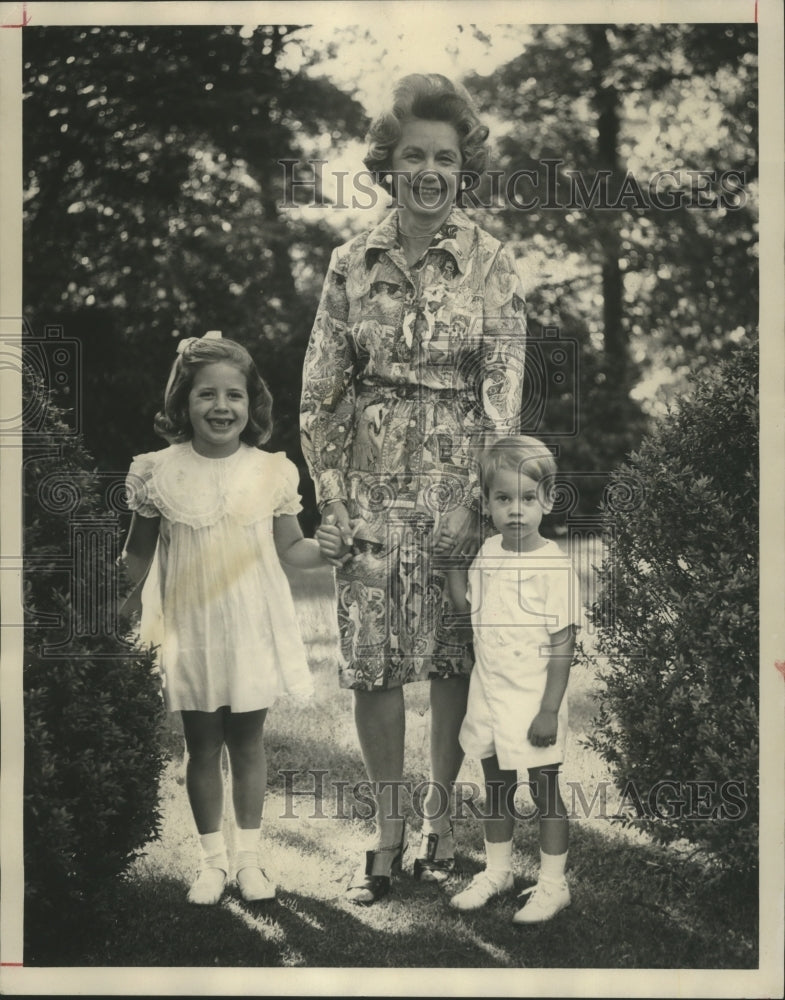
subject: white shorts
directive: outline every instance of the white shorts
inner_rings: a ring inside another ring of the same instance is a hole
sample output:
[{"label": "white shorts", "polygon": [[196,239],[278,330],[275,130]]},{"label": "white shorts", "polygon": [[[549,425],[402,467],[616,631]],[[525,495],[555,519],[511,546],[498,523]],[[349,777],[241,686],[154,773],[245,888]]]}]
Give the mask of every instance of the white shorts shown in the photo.
[{"label": "white shorts", "polygon": [[522,771],[559,763],[564,759],[568,718],[566,694],[559,711],[556,744],[548,747],[535,747],[528,741],[527,734],[531,723],[539,711],[541,700],[540,692],[500,691],[488,698],[481,674],[476,665],[471,677],[467,708],[459,736],[461,747],[468,756],[481,760],[496,754],[500,769]]}]

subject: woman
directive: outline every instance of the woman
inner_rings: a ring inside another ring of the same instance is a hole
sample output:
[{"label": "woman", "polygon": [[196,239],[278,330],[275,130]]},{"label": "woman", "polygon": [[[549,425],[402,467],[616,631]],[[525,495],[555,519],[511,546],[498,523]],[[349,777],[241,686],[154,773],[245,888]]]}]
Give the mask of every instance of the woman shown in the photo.
[{"label": "woman", "polygon": [[354,689],[355,722],[368,776],[377,789],[377,843],[347,889],[351,901],[367,905],[389,892],[391,874],[399,869],[406,836],[393,784],[402,779],[404,758],[404,683],[430,681],[431,733],[431,786],[423,806],[425,820],[415,876],[441,882],[454,868],[454,845],[449,804],[463,755],[458,742],[472,664],[471,641],[456,626],[444,579],[449,554],[475,551],[479,542],[479,496],[475,461],[487,437],[518,430],[525,343],[522,291],[511,254],[454,206],[460,188],[486,166],[488,129],[479,122],[467,92],[441,75],[413,75],[403,78],[394,89],[392,108],[372,123],[365,165],[394,200],[394,209],[379,225],[334,250],[305,360],[301,416],[303,450],[313,478],[324,522],[335,524],[353,548],[337,572],[342,686]]}]

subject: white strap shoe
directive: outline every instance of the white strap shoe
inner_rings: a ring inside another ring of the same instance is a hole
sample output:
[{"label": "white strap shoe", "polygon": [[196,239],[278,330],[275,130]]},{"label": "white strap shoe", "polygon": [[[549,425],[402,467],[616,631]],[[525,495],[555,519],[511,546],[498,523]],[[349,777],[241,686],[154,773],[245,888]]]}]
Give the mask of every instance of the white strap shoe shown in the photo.
[{"label": "white strap shoe", "polygon": [[218,903],[223,893],[227,879],[227,873],[223,869],[215,867],[201,869],[189,890],[187,898],[189,903],[197,905],[214,905]]},{"label": "white strap shoe", "polygon": [[521,893],[519,898],[528,895],[528,902],[513,915],[512,921],[517,924],[529,924],[547,921],[551,919],[559,912],[570,904],[570,893],[567,881],[555,882],[541,879],[533,886]]},{"label": "white strap shoe", "polygon": [[245,902],[269,901],[274,899],[276,894],[276,886],[269,879],[262,868],[248,865],[237,872],[236,879],[241,896]]},{"label": "white strap shoe", "polygon": [[453,908],[464,911],[479,909],[495,896],[510,890],[514,883],[512,872],[497,872],[485,869],[474,876],[468,887],[451,898],[450,904]]}]

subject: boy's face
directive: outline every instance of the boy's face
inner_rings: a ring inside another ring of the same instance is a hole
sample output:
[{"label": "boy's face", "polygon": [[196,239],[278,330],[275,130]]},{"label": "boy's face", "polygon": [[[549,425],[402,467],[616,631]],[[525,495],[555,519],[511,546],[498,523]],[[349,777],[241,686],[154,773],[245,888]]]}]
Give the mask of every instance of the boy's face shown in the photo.
[{"label": "boy's face", "polygon": [[491,482],[486,503],[489,514],[496,528],[502,535],[502,545],[505,549],[522,552],[536,549],[542,540],[538,530],[543,516],[553,507],[543,494],[543,489],[538,482],[524,473],[513,469],[501,468],[495,474]]}]

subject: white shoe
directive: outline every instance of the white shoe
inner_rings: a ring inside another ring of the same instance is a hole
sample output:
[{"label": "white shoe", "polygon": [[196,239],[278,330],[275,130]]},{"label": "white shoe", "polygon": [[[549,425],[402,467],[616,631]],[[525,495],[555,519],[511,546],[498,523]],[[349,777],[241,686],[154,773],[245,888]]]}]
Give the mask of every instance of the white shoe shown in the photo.
[{"label": "white shoe", "polygon": [[227,874],[223,869],[215,867],[209,867],[201,870],[189,890],[187,898],[189,903],[197,905],[215,905],[220,899],[223,893],[227,878]]},{"label": "white shoe", "polygon": [[238,871],[236,875],[236,880],[243,900],[247,902],[266,901],[274,899],[276,894],[276,886],[268,878],[263,870],[259,867],[247,866]]},{"label": "white shoe", "polygon": [[513,887],[513,876],[511,871],[501,872],[490,871],[485,869],[474,876],[470,884],[462,891],[451,898],[450,905],[459,910],[466,911],[481,908],[493,897],[509,890]]},{"label": "white shoe", "polygon": [[547,921],[551,919],[560,911],[570,904],[570,891],[566,881],[556,882],[541,879],[537,884],[524,892],[521,896],[528,894],[529,898],[525,905],[514,913],[512,920],[517,924],[529,924]]}]

